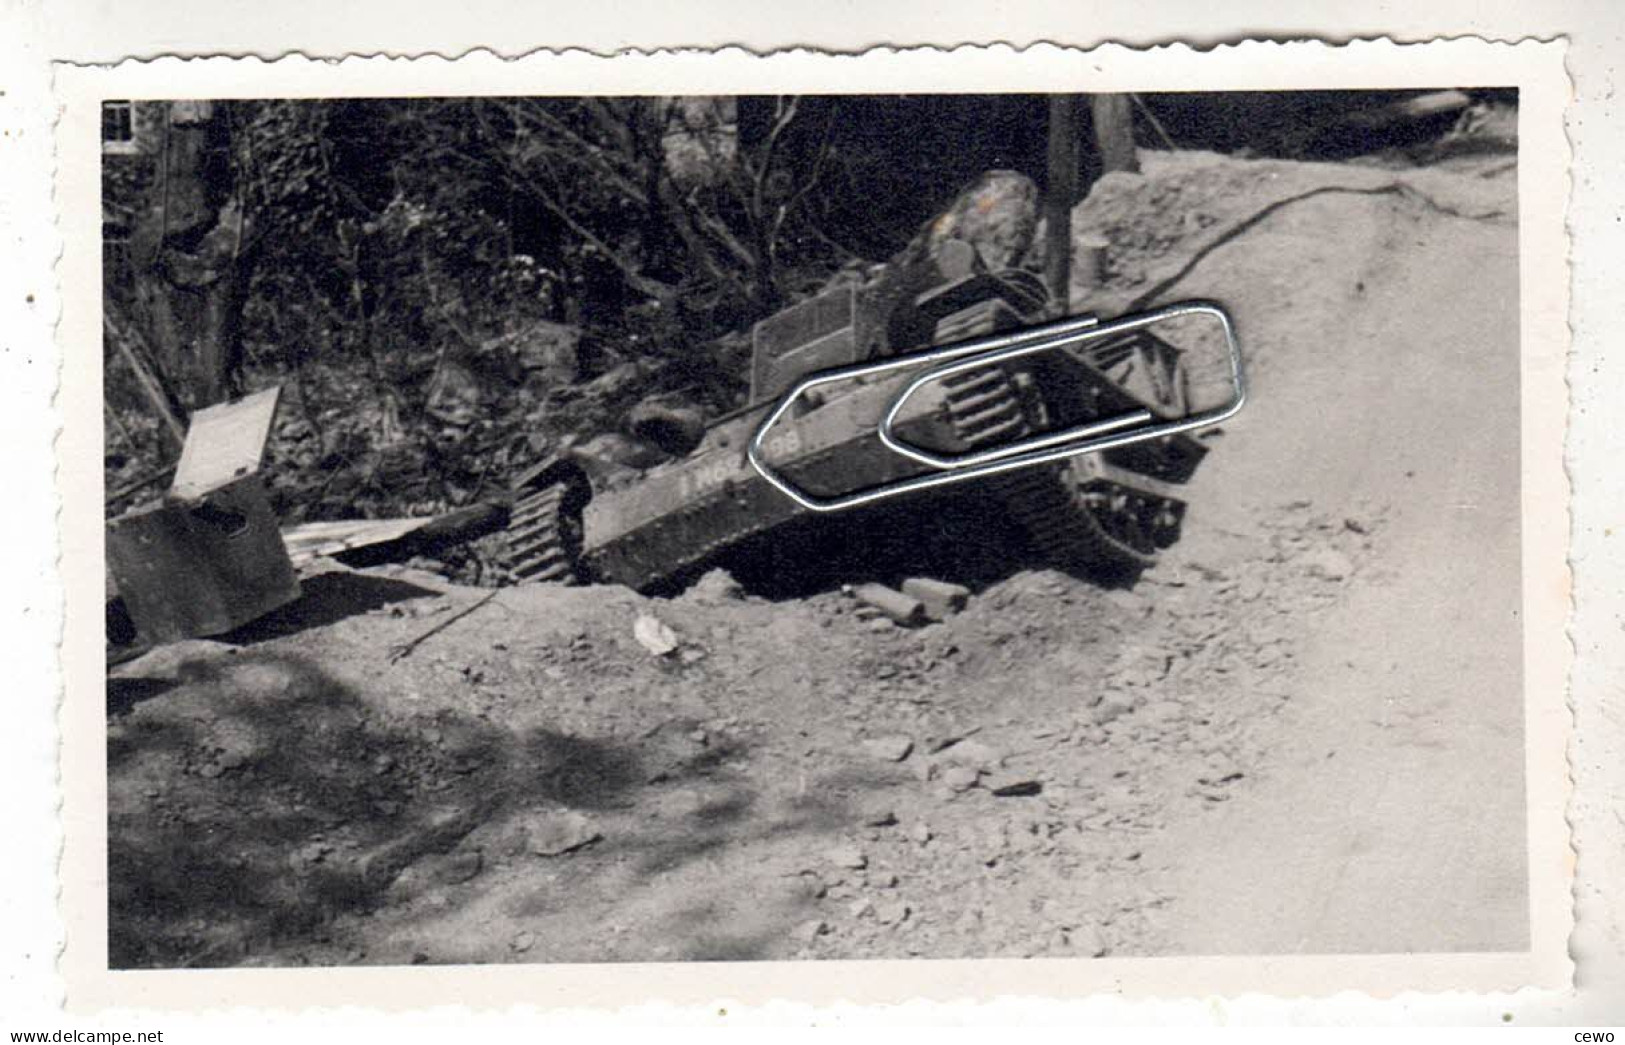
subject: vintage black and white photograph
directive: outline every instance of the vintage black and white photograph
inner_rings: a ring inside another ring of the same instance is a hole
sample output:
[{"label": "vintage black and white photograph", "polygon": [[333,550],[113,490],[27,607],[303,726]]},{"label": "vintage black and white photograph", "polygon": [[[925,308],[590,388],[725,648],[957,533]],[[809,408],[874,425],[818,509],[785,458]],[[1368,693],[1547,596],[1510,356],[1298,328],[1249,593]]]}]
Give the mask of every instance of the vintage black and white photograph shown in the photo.
[{"label": "vintage black and white photograph", "polygon": [[1440,82],[1426,87],[1110,93],[733,93],[100,99],[105,576],[106,958],[110,970],[663,962],[1520,953],[1532,949],[1525,684],[1519,89]]}]

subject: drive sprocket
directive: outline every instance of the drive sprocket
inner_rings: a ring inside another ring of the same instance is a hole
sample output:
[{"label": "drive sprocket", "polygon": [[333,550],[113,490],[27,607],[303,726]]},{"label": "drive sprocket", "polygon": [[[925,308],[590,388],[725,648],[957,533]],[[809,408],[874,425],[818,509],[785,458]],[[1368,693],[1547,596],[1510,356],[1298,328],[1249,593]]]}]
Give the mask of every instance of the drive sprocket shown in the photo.
[{"label": "drive sprocket", "polygon": [[582,545],[582,525],[578,507],[568,484],[559,482],[522,492],[514,505],[506,533],[507,543],[506,566],[519,583],[541,582],[568,583],[580,580],[579,567]]}]

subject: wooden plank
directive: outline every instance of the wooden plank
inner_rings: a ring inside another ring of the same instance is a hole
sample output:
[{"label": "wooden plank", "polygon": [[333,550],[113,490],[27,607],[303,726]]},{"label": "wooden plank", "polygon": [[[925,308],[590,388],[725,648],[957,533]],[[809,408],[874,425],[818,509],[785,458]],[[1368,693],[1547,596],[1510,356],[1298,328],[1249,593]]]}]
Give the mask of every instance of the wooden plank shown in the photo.
[{"label": "wooden plank", "polygon": [[420,528],[431,520],[420,519],[349,520],[306,523],[284,528],[281,536],[295,566],[302,566],[320,557],[332,557],[349,550],[396,540]]},{"label": "wooden plank", "polygon": [[283,529],[283,539],[295,564],[301,566],[319,557],[333,557],[351,566],[364,566],[403,560],[413,556],[427,554],[495,532],[508,523],[508,509],[501,504],[482,503],[433,517],[374,520],[347,520],[314,522],[295,525]]}]

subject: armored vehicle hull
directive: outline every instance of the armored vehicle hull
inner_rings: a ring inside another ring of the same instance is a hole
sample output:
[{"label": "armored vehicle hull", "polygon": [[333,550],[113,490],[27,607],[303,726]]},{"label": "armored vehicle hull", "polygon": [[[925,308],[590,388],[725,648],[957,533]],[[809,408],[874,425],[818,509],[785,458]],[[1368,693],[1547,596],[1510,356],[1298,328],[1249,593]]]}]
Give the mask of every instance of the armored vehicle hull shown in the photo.
[{"label": "armored vehicle hull", "polygon": [[[901,293],[895,282],[875,292],[841,287],[757,325],[751,406],[711,424],[693,452],[620,483],[596,486],[589,469],[568,456],[547,460],[520,478],[509,528],[510,568],[519,580],[609,582],[650,593],[682,583],[739,545],[768,538],[814,515],[770,485],[746,459],[746,446],[777,395],[806,372],[1019,327],[1045,318],[1042,289],[1026,274],[977,272],[921,289],[917,279]],[[1179,351],[1148,332],[1142,332],[965,372],[924,387],[910,401],[895,430],[911,443],[952,454],[1006,444],[1023,436],[1143,408],[1162,418],[1181,417],[1187,410]],[[1038,551],[1058,566],[1112,580],[1132,578],[1177,539],[1185,508],[1178,490],[1198,465],[1206,449],[1190,437],[1178,436],[993,477],[973,486],[975,496],[998,498]],[[875,435],[880,416],[911,374],[841,385],[780,421],[765,449],[774,466],[814,494],[830,495],[918,475],[923,466],[887,449]]]}]

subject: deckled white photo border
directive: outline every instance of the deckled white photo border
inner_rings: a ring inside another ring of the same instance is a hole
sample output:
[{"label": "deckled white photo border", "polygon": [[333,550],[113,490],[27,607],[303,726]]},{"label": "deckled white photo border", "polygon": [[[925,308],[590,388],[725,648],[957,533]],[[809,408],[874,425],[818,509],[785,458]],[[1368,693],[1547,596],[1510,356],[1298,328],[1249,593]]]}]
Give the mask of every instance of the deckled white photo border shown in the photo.
[{"label": "deckled white photo border", "polygon": [[[1503,991],[1568,984],[1573,859],[1564,812],[1568,794],[1566,681],[1569,658],[1568,484],[1563,465],[1566,388],[1568,272],[1564,216],[1569,187],[1563,113],[1570,93],[1561,44],[1462,39],[1405,45],[1366,40],[1345,45],[1252,42],[1201,52],[1180,45],[1137,50],[1113,46],[1084,51],[1056,47],[878,50],[855,56],[799,51],[761,57],[739,50],[598,56],[579,51],[505,60],[483,51],[455,59],[160,59],[94,67],[57,66],[57,205],[64,250],[60,262],[63,432],[58,444],[63,579],[67,598],[63,647],[61,904],[68,942],[62,960],[70,1009],[365,1006],[387,1011],[443,1005],[609,1007],[656,1002],[897,1002],[913,998],[1076,997],[1104,991],[1134,998],[1256,994],[1290,997],[1357,991],[1383,997],[1410,991]],[[104,99],[561,94],[651,94],[1188,91],[1481,86],[1520,88],[1519,237],[1521,256],[1523,606],[1531,948],[1522,953],[945,961],[939,960],[145,971],[107,970],[106,780],[101,597],[103,581],[100,359],[100,188],[99,102]]]}]

